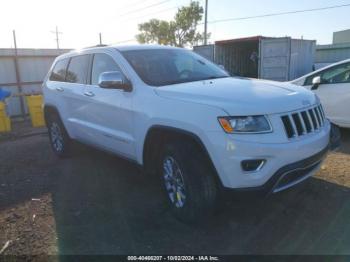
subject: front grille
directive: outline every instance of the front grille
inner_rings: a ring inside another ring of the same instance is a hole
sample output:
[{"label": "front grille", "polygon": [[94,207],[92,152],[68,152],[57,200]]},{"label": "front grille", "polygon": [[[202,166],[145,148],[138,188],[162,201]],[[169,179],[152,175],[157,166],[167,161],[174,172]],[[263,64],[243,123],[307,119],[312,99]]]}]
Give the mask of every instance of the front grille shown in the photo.
[{"label": "front grille", "polygon": [[325,120],[326,120],[322,106],[318,105],[310,109],[291,113],[290,114],[282,115],[281,117],[288,139],[293,138],[308,134],[314,132],[324,126]]}]

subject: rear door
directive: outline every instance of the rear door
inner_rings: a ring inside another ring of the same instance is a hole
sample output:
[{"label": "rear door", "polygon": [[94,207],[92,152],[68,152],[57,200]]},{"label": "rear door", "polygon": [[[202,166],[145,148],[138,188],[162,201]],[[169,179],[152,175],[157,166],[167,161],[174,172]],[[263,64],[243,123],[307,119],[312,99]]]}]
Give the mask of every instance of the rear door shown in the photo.
[{"label": "rear door", "polygon": [[117,71],[123,72],[112,51],[104,51],[102,52],[93,54],[91,65],[91,71],[89,83],[86,87],[84,93],[86,103],[84,109],[88,112],[87,119],[87,125],[89,129],[89,140],[100,147],[131,159],[135,159],[135,142],[132,123],[133,118],[132,101],[134,90],[130,93],[120,89],[111,89],[101,88],[98,84],[99,75],[104,72]]},{"label": "rear door", "polygon": [[66,74],[66,81],[64,84],[62,94],[67,114],[66,115],[66,121],[71,134],[74,138],[81,139],[85,139],[87,136],[84,119],[85,119],[88,113],[85,106],[84,95],[83,95],[85,88],[87,80],[90,58],[90,54],[84,54],[71,57],[68,66]]},{"label": "rear door", "polygon": [[350,63],[345,63],[324,70],[308,77],[305,81],[304,86],[311,90],[312,85],[312,81],[314,77],[319,76],[321,77],[321,83],[317,89],[312,91],[316,93],[320,98],[325,111],[327,117],[333,122],[341,126],[346,126],[350,127]]},{"label": "rear door", "polygon": [[48,104],[54,105],[58,108],[62,119],[64,121],[67,114],[67,110],[66,110],[64,101],[63,100],[63,94],[65,86],[65,80],[67,67],[70,60],[70,58],[65,58],[57,61],[54,66],[49,76],[48,81],[45,82],[43,91],[44,93],[45,103],[50,103]]},{"label": "rear door", "polygon": [[291,43],[290,38],[285,38],[261,39],[259,45],[260,53],[259,74],[259,78],[277,81],[289,81],[290,52],[291,54]]}]

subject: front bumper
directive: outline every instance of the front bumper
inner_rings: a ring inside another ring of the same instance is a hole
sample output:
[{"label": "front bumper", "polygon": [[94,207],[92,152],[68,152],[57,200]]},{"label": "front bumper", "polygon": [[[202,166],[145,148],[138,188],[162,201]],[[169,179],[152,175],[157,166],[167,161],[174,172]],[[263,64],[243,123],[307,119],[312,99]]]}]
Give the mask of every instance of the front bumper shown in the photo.
[{"label": "front bumper", "polygon": [[[316,172],[328,151],[330,136],[330,125],[328,122],[324,127],[317,132],[296,140],[285,143],[274,143],[264,142],[264,136],[261,134],[261,142],[240,141],[229,135],[211,134],[211,141],[215,141],[209,150],[213,162],[224,188],[250,190],[259,190],[277,192],[299,183]],[[265,159],[266,162],[262,168],[254,172],[246,172],[242,170],[241,161],[249,159]]]},{"label": "front bumper", "polygon": [[238,190],[245,191],[254,191],[259,192],[265,194],[272,193],[276,193],[282,191],[302,182],[311,176],[317,171],[323,160],[326,156],[328,152],[329,148],[328,146],[320,152],[312,156],[302,160],[285,166],[281,168],[263,185],[258,187],[245,188],[241,188]]}]

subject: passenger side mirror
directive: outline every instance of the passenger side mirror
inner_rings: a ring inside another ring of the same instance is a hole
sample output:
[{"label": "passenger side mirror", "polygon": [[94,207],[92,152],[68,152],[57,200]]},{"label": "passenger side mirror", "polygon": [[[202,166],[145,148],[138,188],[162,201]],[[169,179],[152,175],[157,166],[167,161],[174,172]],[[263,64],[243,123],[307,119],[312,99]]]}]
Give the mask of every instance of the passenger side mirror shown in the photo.
[{"label": "passenger side mirror", "polygon": [[131,83],[125,77],[121,72],[117,71],[112,71],[110,72],[104,72],[100,74],[98,84],[101,88],[114,89],[121,89],[130,92],[132,89]]},{"label": "passenger side mirror", "polygon": [[318,89],[318,88],[321,83],[321,77],[319,76],[317,76],[313,78],[312,82],[312,86],[311,90],[315,90]]}]

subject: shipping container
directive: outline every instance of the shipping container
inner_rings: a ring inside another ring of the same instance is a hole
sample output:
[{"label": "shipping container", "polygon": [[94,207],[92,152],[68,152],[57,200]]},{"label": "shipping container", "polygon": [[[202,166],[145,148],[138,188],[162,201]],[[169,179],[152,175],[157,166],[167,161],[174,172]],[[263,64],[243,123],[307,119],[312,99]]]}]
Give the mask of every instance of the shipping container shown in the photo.
[{"label": "shipping container", "polygon": [[213,62],[214,62],[214,45],[212,44],[210,45],[194,46],[193,49],[193,51],[207,59]]},{"label": "shipping container", "polygon": [[277,38],[258,36],[253,37],[218,41],[215,42],[214,53],[214,62],[224,66],[227,71],[233,75],[254,78],[259,78],[280,81],[289,81],[308,73],[313,70],[316,41],[312,40],[293,39],[289,37]]}]

